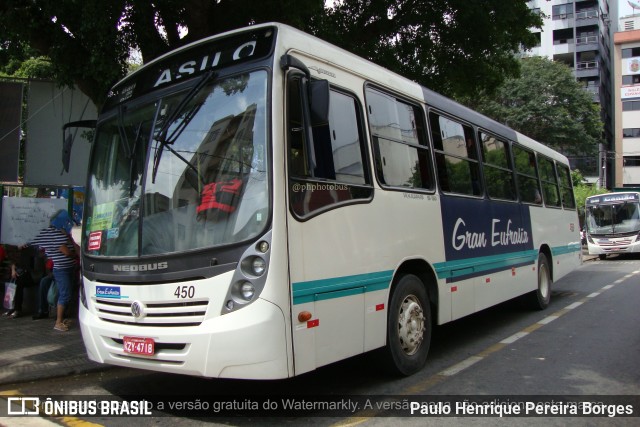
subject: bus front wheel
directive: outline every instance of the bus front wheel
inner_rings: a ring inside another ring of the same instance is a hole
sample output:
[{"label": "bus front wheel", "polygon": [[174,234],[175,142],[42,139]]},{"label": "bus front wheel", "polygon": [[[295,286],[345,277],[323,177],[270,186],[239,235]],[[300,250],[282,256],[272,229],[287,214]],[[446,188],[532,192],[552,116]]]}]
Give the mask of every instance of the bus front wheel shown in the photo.
[{"label": "bus front wheel", "polygon": [[426,290],[423,283],[417,276],[409,274],[402,276],[394,289],[389,306],[387,329],[387,345],[386,350],[390,368],[395,374],[410,375],[420,370],[425,364],[430,345],[431,333],[431,310]]}]

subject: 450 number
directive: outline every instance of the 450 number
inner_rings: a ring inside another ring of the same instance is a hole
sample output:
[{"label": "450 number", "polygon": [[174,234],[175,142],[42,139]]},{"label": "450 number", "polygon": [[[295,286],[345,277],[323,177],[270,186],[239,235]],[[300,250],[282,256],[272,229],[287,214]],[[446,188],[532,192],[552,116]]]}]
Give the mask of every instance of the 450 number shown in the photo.
[{"label": "450 number", "polygon": [[193,286],[178,286],[175,291],[174,294],[176,298],[180,299],[189,298],[193,298],[195,295],[195,287]]}]

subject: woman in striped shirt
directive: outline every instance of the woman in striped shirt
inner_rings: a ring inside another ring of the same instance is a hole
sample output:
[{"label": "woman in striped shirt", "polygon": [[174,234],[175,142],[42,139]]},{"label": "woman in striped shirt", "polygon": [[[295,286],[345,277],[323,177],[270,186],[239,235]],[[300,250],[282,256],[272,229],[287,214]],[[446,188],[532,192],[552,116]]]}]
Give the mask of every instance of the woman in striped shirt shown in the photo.
[{"label": "woman in striped shirt", "polygon": [[54,329],[60,331],[68,331],[68,325],[64,319],[64,312],[71,299],[72,291],[76,273],[78,246],[72,239],[70,235],[72,224],[71,219],[66,211],[60,209],[52,218],[49,227],[44,229],[30,242],[26,246],[36,246],[44,250],[47,258],[53,261],[53,275],[58,290],[57,313],[56,321]]}]

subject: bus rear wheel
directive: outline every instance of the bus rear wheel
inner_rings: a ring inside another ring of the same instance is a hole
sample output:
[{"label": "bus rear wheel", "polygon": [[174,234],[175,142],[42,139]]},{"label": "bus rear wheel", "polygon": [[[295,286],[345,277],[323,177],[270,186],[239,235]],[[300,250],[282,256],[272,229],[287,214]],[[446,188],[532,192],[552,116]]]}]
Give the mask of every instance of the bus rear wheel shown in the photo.
[{"label": "bus rear wheel", "polygon": [[394,289],[389,306],[387,329],[387,344],[386,351],[390,369],[394,373],[407,376],[419,371],[425,364],[429,349],[431,336],[431,310],[426,290],[423,283],[417,276],[409,274],[401,277]]},{"label": "bus rear wheel", "polygon": [[551,272],[548,259],[544,253],[540,253],[538,257],[538,264],[537,289],[528,295],[530,304],[535,310],[543,310],[549,305],[551,296],[551,284],[552,286]]}]

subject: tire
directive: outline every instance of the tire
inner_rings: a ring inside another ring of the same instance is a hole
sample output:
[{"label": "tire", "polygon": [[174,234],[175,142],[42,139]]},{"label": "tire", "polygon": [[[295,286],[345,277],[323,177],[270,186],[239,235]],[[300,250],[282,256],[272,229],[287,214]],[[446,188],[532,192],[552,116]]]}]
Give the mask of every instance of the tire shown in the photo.
[{"label": "tire", "polygon": [[607,256],[606,254],[599,254],[598,256],[600,260],[605,260]]},{"label": "tire", "polygon": [[538,257],[538,262],[537,289],[529,294],[528,297],[529,302],[532,308],[536,310],[543,310],[548,307],[550,302],[552,281],[551,276],[551,272],[548,259],[544,253],[540,253]]},{"label": "tire", "polygon": [[416,373],[425,365],[430,345],[431,333],[431,310],[426,290],[423,283],[417,276],[408,274],[401,277],[394,289],[390,300],[387,327],[387,345],[385,349],[388,367],[392,373],[406,376]]}]

